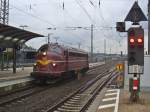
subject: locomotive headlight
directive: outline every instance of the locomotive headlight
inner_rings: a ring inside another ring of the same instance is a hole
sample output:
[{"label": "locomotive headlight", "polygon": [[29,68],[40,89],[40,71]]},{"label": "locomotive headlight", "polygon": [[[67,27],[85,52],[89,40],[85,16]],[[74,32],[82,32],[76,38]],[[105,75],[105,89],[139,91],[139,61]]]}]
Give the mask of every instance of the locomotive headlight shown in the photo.
[{"label": "locomotive headlight", "polygon": [[52,63],[52,66],[55,67],[56,65],[56,63]]},{"label": "locomotive headlight", "polygon": [[34,63],[34,66],[38,65],[36,64],[38,63]]},{"label": "locomotive headlight", "polygon": [[43,52],[43,55],[46,56],[46,52]]}]

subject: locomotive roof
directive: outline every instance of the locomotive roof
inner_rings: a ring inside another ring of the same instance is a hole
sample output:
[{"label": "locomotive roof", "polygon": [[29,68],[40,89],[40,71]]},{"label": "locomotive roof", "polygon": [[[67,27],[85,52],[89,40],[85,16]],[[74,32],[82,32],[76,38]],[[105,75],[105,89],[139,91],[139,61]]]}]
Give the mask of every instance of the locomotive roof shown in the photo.
[{"label": "locomotive roof", "polygon": [[[80,53],[87,54],[87,52],[81,49],[79,49],[68,46],[61,45],[57,43],[50,43],[50,46],[58,46],[64,49],[64,50],[68,50],[72,52],[76,52]],[[42,46],[47,45],[49,44],[45,44]]]},{"label": "locomotive roof", "polygon": [[81,49],[79,49],[67,46],[66,48],[66,46],[64,47],[67,51],[68,50],[72,52],[77,52],[87,54],[87,52]]}]

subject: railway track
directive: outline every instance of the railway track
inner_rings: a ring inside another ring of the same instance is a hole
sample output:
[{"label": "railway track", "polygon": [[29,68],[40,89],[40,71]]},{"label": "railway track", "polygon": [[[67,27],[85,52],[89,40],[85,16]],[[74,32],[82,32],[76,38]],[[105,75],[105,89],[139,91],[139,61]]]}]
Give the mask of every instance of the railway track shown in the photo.
[{"label": "railway track", "polygon": [[[55,84],[51,85],[44,87],[46,86],[40,87],[42,88],[37,87],[37,90],[36,88],[35,90],[36,86],[33,88],[27,89],[29,90],[20,91],[20,94],[16,96],[14,96],[5,100],[3,99],[2,101],[0,96],[0,107],[2,107],[8,104],[8,105],[14,102],[17,102],[22,100],[26,98],[27,97],[37,94],[46,90],[50,88],[55,86]],[[100,66],[98,70],[108,72],[108,70],[111,65],[109,64],[105,64],[107,65]],[[92,81],[88,81],[87,85],[90,84],[92,84]],[[96,69],[94,69],[91,71],[89,72],[94,72],[97,68],[96,66]],[[5,97],[8,95],[5,96],[4,94],[3,97]],[[104,75],[106,74],[102,74],[100,75]],[[66,81],[64,82],[69,82],[67,81]],[[82,89],[84,89],[83,87]],[[10,93],[9,95],[11,95]],[[86,86],[85,87],[86,89]]]},{"label": "railway track", "polygon": [[[51,83],[50,85],[46,85],[40,86],[32,85],[29,87],[25,89],[23,89],[19,91],[13,92],[5,95],[1,95],[0,98],[0,107],[4,106],[8,104],[12,104],[11,103],[19,101],[26,98],[27,97],[34,95],[47,90],[47,89],[51,89],[49,88],[56,86],[57,82],[55,83]],[[67,81],[65,82],[63,83],[66,83],[68,81],[70,81],[73,79],[67,79]],[[64,82],[62,81],[61,83],[60,81],[60,84]],[[8,99],[5,98],[8,97]]]},{"label": "railway track", "polygon": [[[18,90],[13,91],[8,93],[2,94],[0,94],[0,98],[9,96],[10,95],[24,91],[32,89],[36,87],[36,85],[32,84],[24,88],[22,88]],[[86,73],[92,73],[93,72],[98,68],[100,68],[100,70],[106,68],[107,65],[102,65],[98,66],[94,67],[96,68],[92,68]],[[52,84],[56,84],[54,83],[49,83]],[[58,82],[58,81],[57,80],[57,82]]]},{"label": "railway track", "polygon": [[100,91],[107,83],[107,82],[115,76],[117,75],[113,75],[119,72],[117,72],[113,70],[114,71],[105,71],[92,80],[90,81],[80,88],[73,93],[63,99],[55,105],[51,107],[44,111],[45,112],[84,112],[89,106],[96,96]]},{"label": "railway track", "polygon": [[99,69],[100,67],[100,70],[98,69],[99,71],[98,72],[101,72],[102,69],[106,69],[111,67],[116,64],[114,63],[116,62],[111,61],[109,62],[108,62],[105,64],[99,65],[91,68],[85,73],[90,73],[95,72],[96,69],[96,72],[98,67]]}]

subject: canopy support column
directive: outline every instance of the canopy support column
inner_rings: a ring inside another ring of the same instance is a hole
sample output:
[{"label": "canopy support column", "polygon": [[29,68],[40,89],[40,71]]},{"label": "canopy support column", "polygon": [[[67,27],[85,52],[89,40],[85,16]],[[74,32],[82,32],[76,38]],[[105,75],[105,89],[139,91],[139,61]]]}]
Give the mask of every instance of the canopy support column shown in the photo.
[{"label": "canopy support column", "polygon": [[14,45],[13,48],[13,72],[15,75],[16,71],[16,45]]}]

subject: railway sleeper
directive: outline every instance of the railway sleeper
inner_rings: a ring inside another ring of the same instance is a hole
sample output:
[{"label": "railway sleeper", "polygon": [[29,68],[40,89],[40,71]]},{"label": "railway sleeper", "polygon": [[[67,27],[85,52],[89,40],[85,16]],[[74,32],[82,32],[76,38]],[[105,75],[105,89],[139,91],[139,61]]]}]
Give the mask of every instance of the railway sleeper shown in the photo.
[{"label": "railway sleeper", "polygon": [[73,105],[68,103],[64,103],[65,106],[69,106],[80,107],[82,105],[78,104],[73,104]]},{"label": "railway sleeper", "polygon": [[62,111],[54,110],[56,111],[52,111],[55,112],[60,112]]},{"label": "railway sleeper", "polygon": [[87,93],[82,93],[77,95],[80,95],[80,97],[83,96],[89,96],[91,94]]},{"label": "railway sleeper", "polygon": [[77,98],[80,98],[82,96],[79,95],[77,95],[73,97]]},{"label": "railway sleeper", "polygon": [[68,100],[71,102],[77,103],[75,102],[79,103],[84,101],[88,98],[86,97],[80,97],[82,98],[75,100],[77,99],[72,99],[72,98]]},{"label": "railway sleeper", "polygon": [[82,98],[79,97],[74,97],[71,99],[78,100]]},{"label": "railway sleeper", "polygon": [[68,104],[75,104],[73,105],[78,104],[82,103],[78,101],[79,102],[67,101]]},{"label": "railway sleeper", "polygon": [[79,102],[81,98],[79,99],[74,99],[72,98],[68,101]]},{"label": "railway sleeper", "polygon": [[79,107],[79,105],[77,106],[71,105],[72,106],[67,106],[63,105],[62,107],[61,105],[61,108],[74,110],[75,109],[81,109],[82,108],[81,104]]},{"label": "railway sleeper", "polygon": [[80,110],[81,109],[77,109],[71,110],[73,109],[67,109],[59,108],[57,109],[61,112],[79,112]]}]

